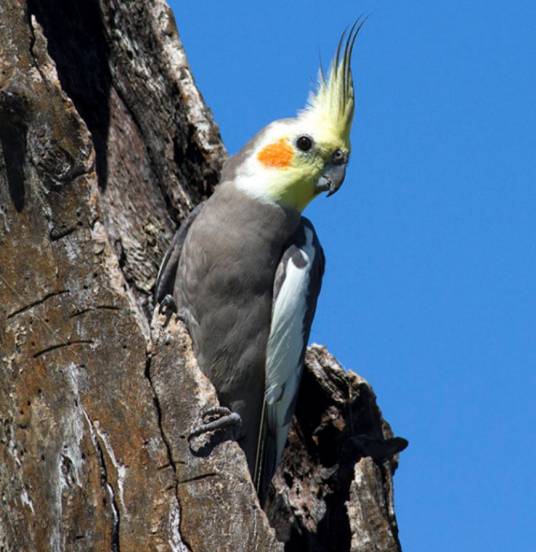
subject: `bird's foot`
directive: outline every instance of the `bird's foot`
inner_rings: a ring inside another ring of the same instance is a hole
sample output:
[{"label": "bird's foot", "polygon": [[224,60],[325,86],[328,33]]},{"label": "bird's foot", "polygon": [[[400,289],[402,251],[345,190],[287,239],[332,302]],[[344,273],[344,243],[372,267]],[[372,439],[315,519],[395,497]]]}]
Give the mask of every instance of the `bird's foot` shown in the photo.
[{"label": "bird's foot", "polygon": [[[191,431],[188,437],[188,441],[193,452],[199,455],[204,455],[209,453],[215,445],[220,443],[229,438],[233,439],[237,438],[242,421],[239,414],[230,410],[225,407],[212,407],[203,412],[201,416],[202,424]],[[207,435],[208,438],[202,439],[201,446],[192,447],[192,441],[198,437]],[[232,432],[230,437],[228,431]]]},{"label": "bird's foot", "polygon": [[159,305],[159,313],[170,317],[172,313],[177,313],[177,305],[172,295],[168,294],[162,299]]},{"label": "bird's foot", "polygon": [[219,406],[221,407],[213,407],[208,409],[202,413],[202,424],[193,430],[190,434],[188,438],[190,440],[204,433],[216,431],[217,430],[231,428],[238,429],[241,424],[241,419],[240,415],[229,410],[228,408]]},{"label": "bird's foot", "polygon": [[167,294],[160,303],[158,307],[158,311],[159,315],[163,315],[165,317],[164,326],[165,328],[167,326],[173,314],[177,314],[178,309],[175,301],[172,295]]}]

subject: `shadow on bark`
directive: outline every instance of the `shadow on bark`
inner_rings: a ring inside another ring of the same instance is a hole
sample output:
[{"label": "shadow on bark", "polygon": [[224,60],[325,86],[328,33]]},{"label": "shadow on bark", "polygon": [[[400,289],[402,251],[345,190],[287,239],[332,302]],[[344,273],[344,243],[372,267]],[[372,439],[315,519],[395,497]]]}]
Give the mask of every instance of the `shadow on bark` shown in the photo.
[{"label": "shadow on bark", "polygon": [[95,0],[60,2],[53,0],[28,0],[29,15],[34,15],[43,29],[48,41],[48,51],[55,62],[62,87],[73,102],[78,112],[85,122],[91,134],[96,154],[96,168],[100,190],[105,190],[108,178],[107,144],[110,124],[110,92],[112,81],[109,65],[110,52],[106,36],[100,4]]}]

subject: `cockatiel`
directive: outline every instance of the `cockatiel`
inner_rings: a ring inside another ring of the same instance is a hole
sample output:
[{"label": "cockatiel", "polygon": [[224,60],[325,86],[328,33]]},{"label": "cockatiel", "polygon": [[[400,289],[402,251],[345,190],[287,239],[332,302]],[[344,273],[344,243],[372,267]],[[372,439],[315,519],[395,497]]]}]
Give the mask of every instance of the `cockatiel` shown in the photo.
[{"label": "cockatiel", "polygon": [[161,266],[155,290],[155,301],[173,298],[179,314],[190,330],[199,366],[215,385],[222,408],[209,413],[221,416],[195,431],[194,435],[241,421],[240,443],[246,455],[250,471],[262,500],[282,454],[297,397],[304,356],[324,269],[324,255],[313,225],[301,213],[308,203],[324,191],[329,196],[337,191],[343,182],[350,153],[350,132],[354,111],[354,88],[351,67],[352,49],[364,21],[358,19],[346,37],[344,33],[327,75],[320,71],[318,90],[310,96],[307,106],[296,117],[275,121],[258,133],[240,152],[225,163],[219,184],[210,198],[195,209],[176,234]]}]

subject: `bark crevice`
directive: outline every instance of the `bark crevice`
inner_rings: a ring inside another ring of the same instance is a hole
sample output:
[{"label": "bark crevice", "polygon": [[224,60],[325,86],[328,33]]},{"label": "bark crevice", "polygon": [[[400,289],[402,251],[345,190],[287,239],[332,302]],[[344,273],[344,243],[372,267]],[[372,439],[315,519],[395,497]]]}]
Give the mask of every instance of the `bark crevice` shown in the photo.
[{"label": "bark crevice", "polygon": [[[112,80],[109,65],[110,53],[101,8],[98,1],[90,0],[83,2],[67,2],[59,3],[54,0],[28,0],[28,10],[30,18],[35,17],[42,29],[48,44],[48,52],[55,63],[62,89],[73,102],[77,111],[89,129],[96,155],[96,169],[99,185],[102,190],[106,189],[108,178],[108,158],[107,145],[110,122],[110,91]],[[34,34],[32,49],[35,42]]]},{"label": "bark crevice", "polygon": [[152,356],[150,352],[147,352],[144,376],[148,380],[153,396],[153,402],[156,413],[158,426],[161,438],[164,444],[168,462],[163,466],[159,466],[158,470],[167,467],[171,468],[173,475],[173,492],[176,503],[179,519],[179,532],[182,543],[186,548],[186,552],[190,552],[193,550],[182,532],[180,532],[180,524],[182,507],[179,492],[180,479],[177,472],[176,461],[173,456],[173,449],[170,441],[166,433],[163,422],[163,413],[157,389],[151,377],[151,364]]},{"label": "bark crevice", "polygon": [[64,289],[56,291],[47,293],[44,297],[22,307],[18,309],[7,315],[7,319],[10,319],[35,307],[42,304],[48,300],[54,297],[69,293],[69,289]]},{"label": "bark crevice", "polygon": [[59,343],[51,345],[34,353],[32,357],[37,358],[49,352],[55,351],[55,350],[76,345],[93,345],[95,342],[92,340],[73,340],[62,343]]},{"label": "bark crevice", "polygon": [[100,473],[100,479],[103,489],[107,495],[112,515],[111,546],[112,552],[121,552],[120,547],[120,537],[121,515],[119,506],[116,497],[116,492],[108,476],[108,469],[106,463],[102,444],[99,438],[93,422],[85,412],[86,419],[90,427],[91,438],[96,451]]},{"label": "bark crevice", "polygon": [[[202,552],[230,551],[399,552],[391,481],[397,462],[379,460],[383,450],[395,455],[400,444],[383,421],[370,385],[353,373],[343,371],[323,347],[309,349],[296,415],[282,463],[274,480],[266,515],[259,506],[243,452],[235,440],[215,441],[208,455],[192,452],[187,437],[206,408],[219,405],[215,390],[197,366],[187,329],[174,317],[167,321],[152,309],[151,294],[158,267],[174,231],[192,207],[211,193],[226,155],[217,128],[195,84],[170,11],[164,0],[76,0],[59,4],[53,0],[4,0],[0,5],[0,243],[2,262],[0,269],[0,475],[0,550],[30,550]],[[351,455],[344,457],[343,439],[351,443]]]}]

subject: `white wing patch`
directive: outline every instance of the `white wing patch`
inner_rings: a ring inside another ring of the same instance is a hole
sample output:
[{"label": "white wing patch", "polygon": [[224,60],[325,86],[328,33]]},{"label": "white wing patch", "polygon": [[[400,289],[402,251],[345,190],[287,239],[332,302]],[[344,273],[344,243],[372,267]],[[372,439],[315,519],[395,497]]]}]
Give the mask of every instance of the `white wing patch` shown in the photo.
[{"label": "white wing patch", "polygon": [[267,348],[265,395],[268,429],[276,435],[276,462],[279,462],[287,438],[290,422],[289,409],[297,393],[301,377],[302,365],[301,358],[304,346],[304,328],[307,309],[307,295],[315,253],[313,245],[313,232],[305,226],[306,243],[300,250],[303,263],[301,267],[296,266],[291,257],[287,263],[285,277],[273,308],[271,327]]}]

